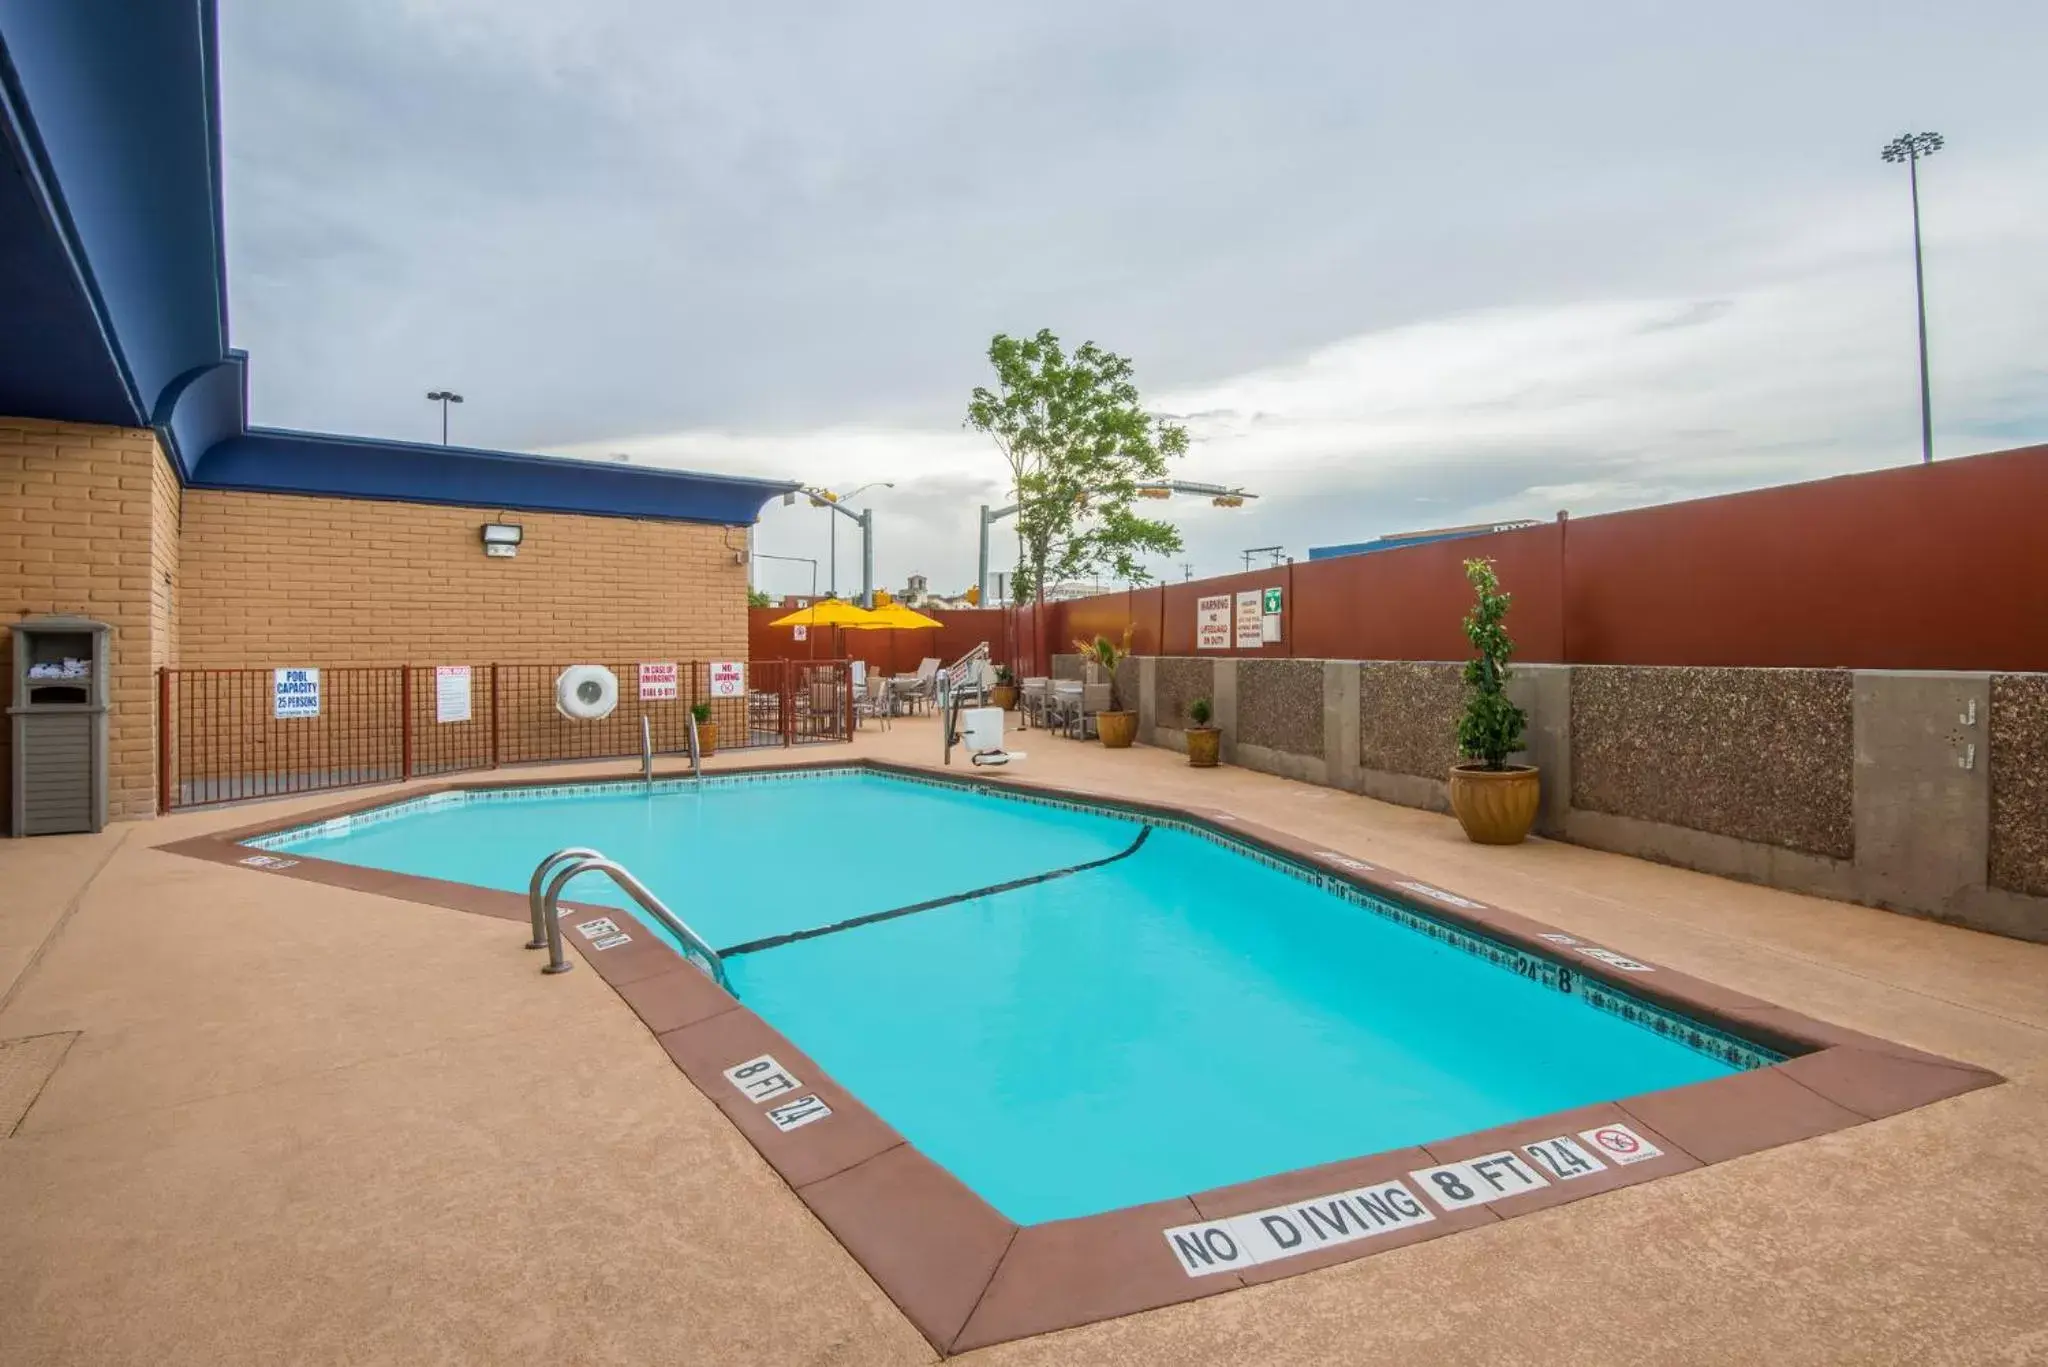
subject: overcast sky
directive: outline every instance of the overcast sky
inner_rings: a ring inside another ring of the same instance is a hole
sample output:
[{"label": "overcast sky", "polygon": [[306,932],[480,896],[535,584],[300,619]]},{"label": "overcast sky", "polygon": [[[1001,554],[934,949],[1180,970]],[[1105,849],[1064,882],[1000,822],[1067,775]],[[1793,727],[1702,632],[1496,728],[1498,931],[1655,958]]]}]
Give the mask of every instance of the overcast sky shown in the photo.
[{"label": "overcast sky", "polygon": [[[1131,355],[1150,408],[1187,416],[1196,441],[1180,475],[1242,484],[1264,497],[1234,512],[1174,499],[1197,575],[1234,569],[1245,546],[1307,546],[1478,519],[1592,512],[1912,461],[1919,449],[1907,174],[1877,154],[1900,131],[1939,129],[1949,146],[1922,169],[1938,458],[2048,440],[2048,6],[2032,0],[1879,6],[1842,0],[1414,5],[1286,0],[992,5],[885,0],[776,6],[627,0],[364,0],[318,6],[226,0],[221,9],[233,340],[251,351],[255,422],[414,439],[439,436],[429,387],[457,388],[456,441],[798,478],[843,490],[874,479],[879,582],[921,571],[950,591],[973,577],[977,504],[1002,501],[1000,460],[960,419],[991,333],[1050,329]],[[825,514],[776,506],[763,516],[759,550],[822,557]],[[761,562],[764,587],[803,591],[807,567]],[[858,587],[858,549],[841,536],[841,588]]]}]

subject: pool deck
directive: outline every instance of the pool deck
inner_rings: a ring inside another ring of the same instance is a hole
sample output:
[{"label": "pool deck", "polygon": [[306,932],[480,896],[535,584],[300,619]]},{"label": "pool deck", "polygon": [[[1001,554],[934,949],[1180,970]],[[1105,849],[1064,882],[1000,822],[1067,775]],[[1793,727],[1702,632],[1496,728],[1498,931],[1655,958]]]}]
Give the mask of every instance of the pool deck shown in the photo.
[{"label": "pool deck", "polygon": [[[594,972],[545,979],[503,921],[176,856],[156,845],[336,803],[323,794],[118,826],[100,835],[0,843],[0,1136],[10,1096],[62,1058],[0,1151],[0,1355],[9,1363],[459,1362],[920,1364],[937,1354]],[[1081,791],[1217,808],[1526,914],[1620,950],[1848,1027],[1996,1070],[2010,1081],[1875,1122],[1297,1277],[964,1355],[973,1364],[1336,1363],[2048,1362],[2048,948],[1541,841],[1505,851],[1467,845],[1451,819],[1232,768],[1196,772],[1167,750],[1122,751],[1032,734],[1020,773]],[[717,757],[716,765],[863,757],[936,764],[936,726],[906,721],[846,745]],[[495,779],[638,772],[615,763],[500,772]]]}]

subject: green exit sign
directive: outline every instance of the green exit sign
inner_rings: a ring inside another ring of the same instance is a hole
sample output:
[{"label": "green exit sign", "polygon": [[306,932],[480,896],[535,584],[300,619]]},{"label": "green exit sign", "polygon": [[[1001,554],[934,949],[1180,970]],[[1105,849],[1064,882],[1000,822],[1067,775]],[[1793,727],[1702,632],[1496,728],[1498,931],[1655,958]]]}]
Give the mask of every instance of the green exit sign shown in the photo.
[{"label": "green exit sign", "polygon": [[1282,610],[1282,590],[1278,588],[1269,588],[1264,590],[1263,601],[1263,614],[1268,615],[1279,615]]}]

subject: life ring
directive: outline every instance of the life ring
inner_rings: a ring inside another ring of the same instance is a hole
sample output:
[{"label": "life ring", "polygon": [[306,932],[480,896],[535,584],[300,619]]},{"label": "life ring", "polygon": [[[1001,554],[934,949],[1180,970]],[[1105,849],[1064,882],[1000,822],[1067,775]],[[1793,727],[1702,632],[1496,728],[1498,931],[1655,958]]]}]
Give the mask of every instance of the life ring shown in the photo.
[{"label": "life ring", "polygon": [[596,665],[578,665],[567,667],[557,678],[555,688],[557,709],[564,716],[574,720],[595,720],[605,718],[613,712],[618,702],[619,691],[617,678],[609,668]]}]

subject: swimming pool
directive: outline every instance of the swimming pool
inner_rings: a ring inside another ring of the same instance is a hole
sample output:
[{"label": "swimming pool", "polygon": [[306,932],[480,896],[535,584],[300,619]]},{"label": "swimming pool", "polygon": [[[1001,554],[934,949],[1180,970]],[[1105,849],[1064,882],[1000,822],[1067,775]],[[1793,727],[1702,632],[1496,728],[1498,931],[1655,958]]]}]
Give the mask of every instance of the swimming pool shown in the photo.
[{"label": "swimming pool", "polygon": [[[849,768],[665,783],[576,785],[443,794],[250,841],[263,849],[522,892],[537,860],[564,845],[591,845],[627,866],[718,949],[739,997],[902,1135],[1011,1220],[1028,1225],[1126,1207],[1717,1077],[1777,1061],[1767,1050],[1589,984],[1561,967],[1184,821]],[[573,897],[627,907],[603,880],[585,879]]]}]

